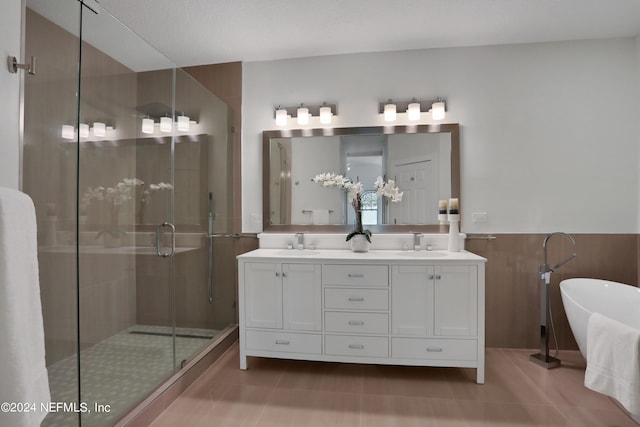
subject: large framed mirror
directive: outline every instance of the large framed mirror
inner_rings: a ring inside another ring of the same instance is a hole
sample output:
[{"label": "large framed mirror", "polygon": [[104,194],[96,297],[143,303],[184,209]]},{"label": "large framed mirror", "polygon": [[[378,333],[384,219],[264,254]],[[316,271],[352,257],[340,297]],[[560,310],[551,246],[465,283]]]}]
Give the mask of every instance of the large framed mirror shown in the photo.
[{"label": "large framed mirror", "polygon": [[[460,145],[458,124],[427,125],[278,130],[263,131],[263,228],[265,232],[311,231],[316,232],[348,232],[354,228],[355,215],[345,193],[335,188],[326,188],[313,182],[312,178],[321,173],[332,172],[344,175],[354,181],[359,180],[363,185],[363,224],[374,232],[448,232],[448,226],[437,221],[438,200],[460,197]],[[376,197],[374,182],[378,176],[394,180],[404,194],[401,203],[390,203],[385,197]]]}]

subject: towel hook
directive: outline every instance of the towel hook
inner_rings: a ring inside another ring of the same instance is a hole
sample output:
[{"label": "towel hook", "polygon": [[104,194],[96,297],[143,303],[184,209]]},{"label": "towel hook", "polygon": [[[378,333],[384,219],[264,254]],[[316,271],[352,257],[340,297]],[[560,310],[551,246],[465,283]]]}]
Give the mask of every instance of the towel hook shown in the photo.
[{"label": "towel hook", "polygon": [[24,64],[18,63],[16,56],[8,56],[8,67],[10,73],[17,73],[19,69],[23,69],[27,71],[31,75],[36,75],[36,57],[31,55],[31,60],[29,64]]}]

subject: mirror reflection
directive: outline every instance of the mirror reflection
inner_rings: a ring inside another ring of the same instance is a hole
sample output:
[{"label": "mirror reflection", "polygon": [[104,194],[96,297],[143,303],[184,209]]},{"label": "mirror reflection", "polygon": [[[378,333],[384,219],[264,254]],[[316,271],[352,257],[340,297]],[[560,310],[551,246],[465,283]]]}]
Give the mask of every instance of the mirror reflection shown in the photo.
[{"label": "mirror reflection", "polygon": [[[303,226],[300,230],[342,227],[355,223],[355,214],[348,201],[346,193],[319,186],[310,180],[318,174],[329,172],[339,173],[352,180],[363,183],[363,223],[370,228],[392,231],[394,227],[411,226],[438,227],[437,214],[438,200],[459,197],[459,148],[458,125],[395,126],[375,128],[352,128],[276,131],[264,132],[264,230],[293,229]],[[378,176],[393,180],[404,194],[401,203],[392,203],[376,195],[374,182]]]}]

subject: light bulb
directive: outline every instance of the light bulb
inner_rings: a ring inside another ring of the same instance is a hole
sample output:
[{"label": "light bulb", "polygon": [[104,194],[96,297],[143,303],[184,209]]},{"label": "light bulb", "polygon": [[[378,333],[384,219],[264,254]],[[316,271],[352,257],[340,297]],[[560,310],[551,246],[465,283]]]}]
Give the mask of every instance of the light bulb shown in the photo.
[{"label": "light bulb", "polygon": [[297,109],[297,120],[298,124],[303,125],[305,125],[309,123],[309,117],[310,117],[308,108],[304,107],[301,107]]},{"label": "light bulb", "polygon": [[185,132],[189,131],[189,124],[190,120],[188,116],[185,116],[184,114],[180,116],[178,116],[177,125],[178,130],[181,131]]},{"label": "light bulb", "polygon": [[143,118],[142,121],[142,133],[148,134],[152,134],[154,131],[154,120],[150,118]]},{"label": "light bulb", "polygon": [[442,101],[437,101],[432,104],[431,115],[432,113],[432,119],[435,120],[441,120],[445,118],[445,103]]},{"label": "light bulb", "polygon": [[416,102],[408,104],[407,112],[408,120],[413,121],[419,120],[421,115],[420,106],[420,104]]},{"label": "light bulb", "polygon": [[94,136],[101,137],[107,136],[106,135],[106,127],[105,123],[99,122],[94,122],[93,125],[93,132]]},{"label": "light bulb", "polygon": [[332,113],[331,108],[327,106],[324,106],[320,108],[320,123],[325,124],[330,124],[332,120]]},{"label": "light bulb", "polygon": [[286,126],[288,117],[287,118],[287,113],[286,109],[279,109],[277,110],[276,111],[276,125],[279,126]]},{"label": "light bulb", "polygon": [[81,138],[85,138],[89,137],[89,125],[85,123],[80,123],[79,128],[79,135]]},{"label": "light bulb", "polygon": [[71,125],[62,125],[62,129],[61,134],[62,138],[67,139],[74,139],[74,127]]},{"label": "light bulb", "polygon": [[168,117],[162,117],[160,120],[160,130],[163,132],[171,132],[172,130],[172,119]]},{"label": "light bulb", "polygon": [[396,105],[391,103],[384,105],[384,120],[387,121],[395,121],[396,119]]}]

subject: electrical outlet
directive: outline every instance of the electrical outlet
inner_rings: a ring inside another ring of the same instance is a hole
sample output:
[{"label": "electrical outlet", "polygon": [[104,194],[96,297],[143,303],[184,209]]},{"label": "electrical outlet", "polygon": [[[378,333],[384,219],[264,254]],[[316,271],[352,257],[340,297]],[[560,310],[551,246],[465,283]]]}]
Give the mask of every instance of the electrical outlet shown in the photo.
[{"label": "electrical outlet", "polygon": [[485,212],[482,212],[478,213],[472,213],[472,222],[475,223],[484,223],[488,222],[488,214]]}]

